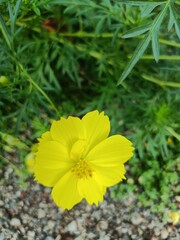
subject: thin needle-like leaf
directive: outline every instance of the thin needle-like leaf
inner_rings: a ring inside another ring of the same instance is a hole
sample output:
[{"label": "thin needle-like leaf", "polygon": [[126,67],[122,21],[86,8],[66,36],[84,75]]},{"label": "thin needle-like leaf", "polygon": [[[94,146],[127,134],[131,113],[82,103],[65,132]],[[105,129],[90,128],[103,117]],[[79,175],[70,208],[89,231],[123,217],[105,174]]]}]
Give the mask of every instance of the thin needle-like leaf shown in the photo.
[{"label": "thin needle-like leaf", "polygon": [[169,19],[168,26],[168,30],[169,32],[172,28],[174,24],[175,23],[174,18],[171,7],[169,7]]},{"label": "thin needle-like leaf", "polygon": [[9,48],[11,48],[10,36],[7,29],[4,21],[0,13],[0,26],[2,33]]},{"label": "thin needle-like leaf", "polygon": [[175,28],[177,36],[180,38],[180,28],[178,24],[179,23],[175,23]]},{"label": "thin needle-like leaf", "polygon": [[149,15],[158,5],[157,4],[151,5],[150,6],[149,4],[145,6],[141,14],[142,17],[145,17]]},{"label": "thin needle-like leaf", "polygon": [[[177,36],[180,38],[180,25],[177,18],[177,14],[175,8],[174,9],[174,5],[172,2],[169,6],[170,14],[170,20],[168,20],[172,22],[173,21],[175,28]],[[171,25],[170,27],[172,27]],[[172,23],[171,24],[172,26]]]},{"label": "thin needle-like leaf", "polygon": [[157,63],[159,60],[159,54],[160,56],[159,51],[160,53],[159,48],[159,44],[158,35],[158,31],[154,31],[152,35],[152,49],[155,60]]},{"label": "thin needle-like leaf", "polygon": [[133,54],[132,58],[130,60],[126,66],[117,84],[118,85],[122,83],[122,82],[128,75],[131,71],[134,66],[139,60],[140,58],[143,54],[148,46],[151,39],[150,35],[149,34],[145,34],[147,35],[141,40]]},{"label": "thin needle-like leaf", "polygon": [[155,38],[153,40],[153,53],[155,57],[155,60],[158,61],[159,59],[159,48],[157,36],[159,36],[155,33],[158,32],[161,24],[163,20],[169,6],[170,2],[168,1],[165,6],[155,19],[153,22],[149,31],[145,36],[143,40],[139,43],[135,51],[134,52],[132,57],[125,68],[119,80],[117,85],[118,85],[126,78],[133,68],[137,62],[138,62],[142,55],[145,51],[148,46],[151,39],[151,38]]},{"label": "thin needle-like leaf", "polygon": [[13,11],[10,3],[8,3],[8,7],[11,23],[11,32],[13,36],[14,34],[15,28],[15,24],[16,20],[19,10],[22,0],[18,0],[15,6],[14,10],[14,14],[13,15]]},{"label": "thin needle-like leaf", "polygon": [[122,38],[129,38],[133,37],[138,36],[146,32],[151,28],[151,24],[146,24],[146,25],[135,28],[128,31],[124,34],[123,33]]},{"label": "thin needle-like leaf", "polygon": [[120,0],[119,2],[123,4],[135,6],[139,6],[150,5],[155,5],[156,6],[166,3],[166,1],[160,2],[152,2],[148,1],[150,2],[144,1],[128,1]]},{"label": "thin needle-like leaf", "polygon": [[11,33],[15,32],[13,31],[14,27],[14,18],[12,8],[10,3],[8,1],[8,7],[10,19],[11,27]]},{"label": "thin needle-like leaf", "polygon": [[15,7],[14,14],[14,22],[16,19],[21,5],[22,0],[18,0]]}]

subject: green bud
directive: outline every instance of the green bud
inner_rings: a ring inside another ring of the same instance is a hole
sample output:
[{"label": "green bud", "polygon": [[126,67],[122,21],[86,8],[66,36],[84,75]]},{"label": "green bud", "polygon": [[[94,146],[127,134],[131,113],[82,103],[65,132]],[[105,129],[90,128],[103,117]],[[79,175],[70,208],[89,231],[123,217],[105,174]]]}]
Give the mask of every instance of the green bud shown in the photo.
[{"label": "green bud", "polygon": [[9,79],[5,76],[0,76],[0,84],[4,85],[8,83],[9,81]]}]

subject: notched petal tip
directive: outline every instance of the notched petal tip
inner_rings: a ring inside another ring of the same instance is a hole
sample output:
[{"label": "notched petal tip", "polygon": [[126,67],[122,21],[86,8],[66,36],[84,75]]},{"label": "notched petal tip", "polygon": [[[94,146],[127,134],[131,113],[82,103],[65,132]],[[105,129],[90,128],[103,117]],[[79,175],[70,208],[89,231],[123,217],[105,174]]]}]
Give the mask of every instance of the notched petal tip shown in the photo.
[{"label": "notched petal tip", "polygon": [[50,131],[46,131],[48,132],[43,133],[41,137],[39,138],[38,139],[39,143],[38,144],[42,142],[52,141],[53,140],[51,135]]},{"label": "notched petal tip", "polygon": [[104,111],[98,113],[100,114],[100,115],[108,117],[107,114],[106,116]]},{"label": "notched petal tip", "polygon": [[86,200],[88,204],[92,205],[93,204],[98,205],[98,203],[103,201],[105,192],[106,192],[106,187],[105,187],[97,182],[95,179],[96,178],[88,178],[86,179],[82,179],[78,181],[78,190],[80,195]]}]

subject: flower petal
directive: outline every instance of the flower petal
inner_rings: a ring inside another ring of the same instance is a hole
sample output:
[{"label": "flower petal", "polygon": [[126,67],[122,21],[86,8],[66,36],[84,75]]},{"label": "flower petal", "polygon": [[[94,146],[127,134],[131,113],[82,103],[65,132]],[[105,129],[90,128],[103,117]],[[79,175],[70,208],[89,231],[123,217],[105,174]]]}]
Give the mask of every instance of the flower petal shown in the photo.
[{"label": "flower petal", "polygon": [[132,147],[132,143],[127,139],[124,137],[120,135],[115,135],[108,138],[101,142],[92,149],[89,153],[86,158],[86,160],[94,164],[95,165],[105,167],[114,167],[119,165],[119,163],[123,163],[127,161],[133,154],[132,152],[134,148]]},{"label": "flower petal", "polygon": [[62,207],[63,210],[66,209],[70,210],[71,208],[82,200],[82,196],[78,193],[77,186],[78,178],[74,177],[74,174],[70,171],[68,171],[55,185],[53,189],[51,194],[53,199],[58,206]]},{"label": "flower petal", "polygon": [[85,137],[84,126],[83,128],[82,122],[79,118],[70,116],[70,117],[66,118],[68,119],[62,118],[58,121],[53,121],[50,131],[51,135],[53,139],[54,140],[58,141],[68,148],[68,150],[70,150],[74,142],[81,139],[83,140]]},{"label": "flower petal", "polygon": [[118,183],[124,179],[125,179],[124,173],[125,175],[125,169],[123,164],[119,164],[119,166],[113,167],[102,167],[94,166],[94,170],[93,175],[94,179],[100,184],[104,186],[109,187],[114,185]]},{"label": "flower petal", "polygon": [[43,133],[41,137],[42,138],[37,139],[39,140],[39,142],[45,141],[49,141],[53,140],[51,135],[50,131],[46,131],[48,132]]},{"label": "flower petal", "polygon": [[73,166],[73,162],[69,160],[69,156],[67,150],[63,145],[58,142],[54,141],[44,141],[39,143],[38,151],[36,156],[35,163],[34,172],[35,170],[35,179],[39,182],[46,186],[53,186],[58,180],[61,177]]},{"label": "flower petal", "polygon": [[98,183],[93,177],[91,178],[85,178],[79,179],[78,184],[78,190],[81,196],[86,199],[86,201],[90,204],[91,204],[95,203],[97,206],[98,202],[99,202],[103,201],[103,197],[106,191],[106,188]]},{"label": "flower petal", "polygon": [[66,171],[62,172],[63,171],[59,171],[59,169],[55,170],[57,169],[49,169],[41,167],[40,169],[37,165],[36,165],[34,169],[35,173],[35,179],[33,180],[37,181],[43,185],[47,187],[53,187],[59,180]]},{"label": "flower petal", "polygon": [[110,130],[110,124],[108,116],[104,116],[104,111],[99,114],[100,113],[96,110],[86,114],[82,119],[83,124],[86,132],[86,138],[88,145],[88,149],[85,151],[87,152],[97,144],[108,137]]}]

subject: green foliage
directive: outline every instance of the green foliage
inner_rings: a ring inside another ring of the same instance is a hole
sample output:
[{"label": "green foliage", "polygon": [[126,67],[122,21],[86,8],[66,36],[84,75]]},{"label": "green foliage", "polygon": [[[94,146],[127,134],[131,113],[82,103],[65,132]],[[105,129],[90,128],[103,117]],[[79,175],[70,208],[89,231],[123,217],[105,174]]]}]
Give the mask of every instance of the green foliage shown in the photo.
[{"label": "green foliage", "polygon": [[[128,75],[131,71],[134,66],[139,60],[147,48],[151,40],[152,44],[152,50],[154,57],[155,61],[158,62],[159,60],[160,53],[159,46],[159,38],[160,28],[162,24],[162,22],[167,14],[167,13],[169,9],[169,18],[168,31],[170,31],[174,25],[177,36],[180,38],[180,30],[178,20],[178,14],[175,8],[175,1],[169,0],[168,1],[160,2],[148,2],[150,3],[144,2],[139,2],[133,1],[131,2],[127,1],[123,3],[129,5],[131,5],[131,4],[135,5],[142,6],[142,17],[146,18],[146,22],[149,17],[150,19],[147,24],[140,27],[138,27],[123,35],[124,38],[139,36],[145,33],[142,40],[139,43],[126,67],[123,72],[118,82],[118,84],[122,82]],[[155,13],[156,17],[152,20],[153,11],[157,6],[161,6],[161,8],[159,14]]]},{"label": "green foliage", "polygon": [[[127,164],[127,182],[113,187],[111,193],[113,197],[120,197],[126,193],[135,192],[141,203],[147,206],[153,205],[152,211],[162,211],[167,206],[173,209],[176,207],[174,198],[178,191],[178,173],[180,165],[178,155],[180,137],[178,133],[180,117],[178,113],[180,99],[179,94],[180,80],[179,61],[180,46],[178,42],[180,37],[179,20],[180,1],[124,1],[102,0],[17,0],[6,1],[0,0],[0,95],[1,167],[6,162],[12,165],[20,177],[21,184],[28,175],[25,169],[24,159],[31,150],[31,146],[42,133],[48,129],[52,118],[57,120],[60,116],[75,115],[80,116],[93,109],[104,110],[111,117],[112,133],[121,133],[131,139],[136,149],[134,157]],[[13,157],[19,160],[14,162]]]},{"label": "green foliage", "polygon": [[[143,94],[139,92],[135,94],[133,92],[134,106],[134,110],[128,106],[128,97],[122,98],[128,107],[125,112],[126,116],[120,117],[127,120],[123,124],[126,130],[133,129],[129,137],[135,145],[136,150],[135,155],[129,162],[127,169],[128,174],[130,178],[126,183],[113,187],[111,193],[112,197],[117,198],[124,196],[131,191],[135,192],[137,197],[144,206],[151,207],[152,211],[159,211],[163,212],[165,207],[176,208],[174,196],[178,193],[178,188],[179,178],[178,173],[180,169],[179,160],[179,135],[175,132],[170,132],[168,126],[174,126],[178,131],[179,127],[178,121],[179,115],[177,111],[179,102],[179,96],[175,96],[173,91],[164,91],[164,90],[157,89],[150,93],[150,89],[144,89]],[[142,97],[144,102],[142,104]]]}]

